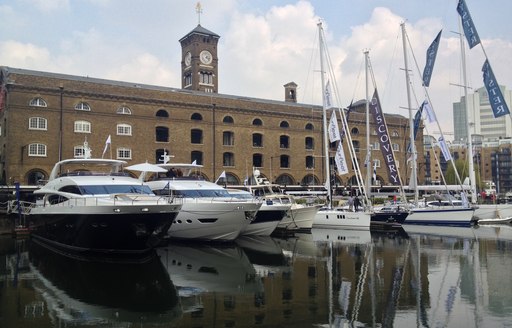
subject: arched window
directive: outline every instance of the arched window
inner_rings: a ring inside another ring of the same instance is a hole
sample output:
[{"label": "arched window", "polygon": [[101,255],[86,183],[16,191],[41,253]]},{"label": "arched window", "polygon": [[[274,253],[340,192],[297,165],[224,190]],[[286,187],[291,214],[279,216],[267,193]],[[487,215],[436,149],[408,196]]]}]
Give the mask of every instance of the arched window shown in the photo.
[{"label": "arched window", "polygon": [[198,129],[192,129],[191,132],[191,143],[194,144],[202,144],[203,142],[203,135],[202,130]]},{"label": "arched window", "polygon": [[193,113],[191,116],[191,120],[202,121],[203,119],[202,115],[198,113]]},{"label": "arched window", "polygon": [[254,167],[263,167],[263,155],[261,154],[255,153],[257,154],[253,154],[253,160],[252,158],[253,166]]},{"label": "arched window", "polygon": [[191,163],[196,162],[196,164],[201,165],[203,165],[203,153],[200,151],[192,151],[191,154]]},{"label": "arched window", "polygon": [[306,161],[306,169],[313,169],[315,168],[315,164],[314,157],[312,156],[306,156],[305,163]]},{"label": "arched window", "polygon": [[261,119],[257,118],[256,118],[252,121],[252,125],[257,126],[261,126],[263,124]]},{"label": "arched window", "polygon": [[286,121],[281,121],[280,126],[282,128],[289,128],[289,123]]},{"label": "arched window", "polygon": [[281,135],[280,138],[280,148],[282,149],[286,149],[290,148],[289,140],[289,136],[283,135]]},{"label": "arched window", "polygon": [[308,130],[312,130],[310,131],[314,130],[314,125],[312,123],[308,123],[305,125],[305,129]]},{"label": "arched window", "polygon": [[228,172],[227,174],[226,172],[226,180],[225,184],[228,185],[240,185],[240,182],[238,178],[233,174]]},{"label": "arched window", "polygon": [[117,158],[120,159],[131,159],[132,157],[132,153],[130,148],[122,147],[118,148],[117,149]]},{"label": "arched window", "polygon": [[280,185],[294,185],[295,183],[294,179],[289,175],[287,174],[282,174],[276,179],[276,183]]},{"label": "arched window", "polygon": [[230,152],[225,152],[223,155],[223,166],[233,167],[235,164],[234,158],[234,154]]},{"label": "arched window", "polygon": [[280,168],[288,168],[290,167],[290,163],[289,156],[287,155],[281,155],[280,158]]},{"label": "arched window", "polygon": [[39,97],[30,99],[29,106],[38,107],[47,107],[47,104],[45,100]]},{"label": "arched window", "polygon": [[306,137],[305,140],[305,149],[308,150],[314,150],[314,139],[311,137]]},{"label": "arched window", "polygon": [[224,131],[223,134],[223,145],[226,146],[233,146],[234,144],[234,133],[231,131]]},{"label": "arched window", "polygon": [[28,144],[28,156],[33,157],[46,157],[47,155],[47,145],[38,143]]},{"label": "arched window", "polygon": [[168,142],[169,140],[169,129],[166,127],[161,126],[157,126],[155,130],[156,136],[156,141],[159,142]]},{"label": "arched window", "polygon": [[234,122],[233,118],[230,116],[225,116],[223,119],[223,123],[229,124],[233,124]]},{"label": "arched window", "polygon": [[130,108],[125,106],[122,106],[118,108],[116,112],[118,114],[127,115],[131,115],[132,113]]},{"label": "arched window", "polygon": [[359,133],[359,129],[355,127],[351,129],[351,134],[354,135],[358,135]]},{"label": "arched window", "polygon": [[320,183],[317,177],[312,174],[308,174],[302,179],[301,184],[302,185],[319,185]]},{"label": "arched window", "polygon": [[75,121],[74,124],[74,132],[77,133],[91,133],[91,123],[87,121],[83,121],[81,120],[79,121]]},{"label": "arched window", "polygon": [[258,133],[254,133],[252,137],[253,145],[253,147],[263,147],[263,138],[262,134]]},{"label": "arched window", "polygon": [[42,185],[44,180],[48,179],[47,178],[46,174],[42,171],[37,169],[29,171],[28,174],[28,184],[31,185]]},{"label": "arched window", "polygon": [[47,121],[45,118],[41,117],[32,117],[30,118],[29,119],[29,130],[47,130]]},{"label": "arched window", "polygon": [[393,130],[391,134],[392,137],[399,137],[399,135],[398,131],[394,130]]},{"label": "arched window", "polygon": [[85,102],[81,102],[77,104],[76,104],[74,108],[76,110],[87,111],[91,111],[91,108],[89,104]]},{"label": "arched window", "polygon": [[117,135],[121,135],[130,136],[132,135],[132,126],[128,124],[118,124],[117,127]]},{"label": "arched window", "polygon": [[156,117],[165,117],[165,118],[169,117],[169,115],[167,111],[163,109],[159,109],[156,113]]}]

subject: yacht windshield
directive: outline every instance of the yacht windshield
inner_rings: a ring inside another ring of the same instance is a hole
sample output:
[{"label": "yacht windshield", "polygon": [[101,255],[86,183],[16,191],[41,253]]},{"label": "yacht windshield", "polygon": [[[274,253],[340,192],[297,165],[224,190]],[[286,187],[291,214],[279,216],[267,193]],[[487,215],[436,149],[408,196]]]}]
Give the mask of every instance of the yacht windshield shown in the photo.
[{"label": "yacht windshield", "polygon": [[[227,191],[222,189],[217,189],[219,190],[172,190],[171,193],[172,195],[185,198],[201,198],[222,197],[231,197],[231,196]],[[164,195],[168,193],[168,189],[164,189],[158,194]]]},{"label": "yacht windshield", "polygon": [[112,194],[120,194],[124,193],[129,194],[154,194],[149,187],[145,185],[87,185],[85,186],[80,186],[81,194],[84,195],[89,195]]}]

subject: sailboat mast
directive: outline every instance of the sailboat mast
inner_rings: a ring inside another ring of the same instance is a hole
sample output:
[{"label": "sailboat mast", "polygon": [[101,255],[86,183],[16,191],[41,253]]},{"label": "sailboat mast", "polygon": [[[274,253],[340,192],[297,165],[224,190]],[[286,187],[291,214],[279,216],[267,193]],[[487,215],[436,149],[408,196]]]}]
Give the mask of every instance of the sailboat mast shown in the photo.
[{"label": "sailboat mast", "polygon": [[[470,114],[467,87],[466,63],[465,50],[465,43],[463,39],[463,32],[459,33],[461,52],[462,73],[463,77],[464,101],[464,105],[466,112],[466,118],[467,140],[467,153],[469,165],[469,174],[471,189],[471,202],[475,205],[477,201],[476,186],[475,172],[473,158],[473,150],[471,133],[471,129]],[[460,22],[459,24],[459,30],[462,30]]]},{"label": "sailboat mast", "polygon": [[365,57],[365,70],[366,90],[365,88],[366,96],[365,94],[366,100],[366,134],[367,154],[366,158],[367,162],[366,179],[366,188],[368,195],[368,199],[371,199],[372,168],[371,154],[370,139],[370,124],[369,119],[370,121],[369,103],[370,99],[369,98],[369,74],[368,70],[369,64],[368,59],[369,55],[369,51],[365,49],[364,53]]},{"label": "sailboat mast", "polygon": [[410,147],[412,159],[412,166],[411,175],[410,179],[412,180],[415,187],[414,190],[414,201],[417,205],[419,197],[417,185],[417,160],[415,143],[414,136],[414,121],[412,113],[411,103],[410,86],[410,80],[408,66],[408,62],[406,42],[405,23],[404,21],[401,25],[404,56],[405,73],[407,88],[407,104],[408,108],[410,125],[409,124],[410,140]]},{"label": "sailboat mast", "polygon": [[327,108],[328,106],[326,102],[325,91],[326,86],[325,79],[324,58],[323,29],[322,24],[320,21],[317,25],[319,30],[319,43],[320,57],[321,79],[322,91],[323,115],[323,128],[324,150],[325,176],[326,176],[325,187],[327,189],[328,201],[328,207],[331,208],[332,200],[332,194],[330,174],[330,164],[329,149],[327,117]]}]

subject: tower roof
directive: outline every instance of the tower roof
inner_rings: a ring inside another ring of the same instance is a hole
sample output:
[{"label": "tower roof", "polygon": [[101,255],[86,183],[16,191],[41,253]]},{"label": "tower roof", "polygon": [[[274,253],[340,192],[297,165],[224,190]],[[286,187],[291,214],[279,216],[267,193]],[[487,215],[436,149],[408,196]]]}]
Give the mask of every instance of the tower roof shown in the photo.
[{"label": "tower roof", "polygon": [[210,36],[214,37],[215,38],[219,38],[221,37],[217,34],[203,27],[199,24],[198,24],[196,28],[195,28],[182,38],[179,40],[180,42],[189,36],[195,34]]}]

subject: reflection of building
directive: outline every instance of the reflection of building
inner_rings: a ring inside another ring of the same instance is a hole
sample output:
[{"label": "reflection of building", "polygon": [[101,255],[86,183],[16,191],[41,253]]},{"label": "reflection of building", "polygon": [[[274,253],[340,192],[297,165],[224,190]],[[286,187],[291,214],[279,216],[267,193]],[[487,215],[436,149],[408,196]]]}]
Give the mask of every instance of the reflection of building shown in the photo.
[{"label": "reflection of building", "polygon": [[[252,167],[260,168],[263,175],[273,175],[270,180],[287,185],[308,184],[323,185],[325,173],[323,168],[321,107],[297,103],[297,85],[292,82],[285,85],[285,101],[276,101],[218,94],[218,62],[217,43],[220,37],[199,25],[180,40],[182,51],[182,84],[181,89],[3,67],[0,71],[0,160],[1,182],[9,184],[19,180],[22,184],[34,184],[47,178],[54,164],[57,160],[83,156],[85,139],[89,144],[95,157],[112,157],[133,163],[161,161],[164,152],[173,155],[172,161],[189,163],[194,161],[204,166],[202,174],[212,182],[225,170],[228,184],[241,184]],[[405,139],[408,134],[408,120],[398,115],[386,115],[397,160],[405,166]],[[363,172],[366,149],[365,113],[356,111],[350,117],[351,134]],[[388,180],[384,165],[377,165],[377,174],[385,185]],[[352,180],[353,174],[337,178],[337,183],[344,185]],[[107,151],[103,152],[108,135],[112,137]],[[376,160],[382,162],[381,152],[373,152]],[[376,136],[372,134],[372,142],[376,142]]]}]

